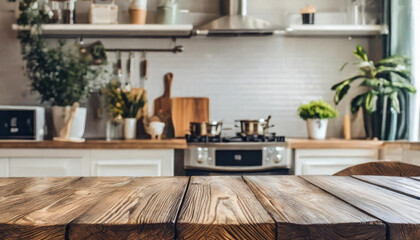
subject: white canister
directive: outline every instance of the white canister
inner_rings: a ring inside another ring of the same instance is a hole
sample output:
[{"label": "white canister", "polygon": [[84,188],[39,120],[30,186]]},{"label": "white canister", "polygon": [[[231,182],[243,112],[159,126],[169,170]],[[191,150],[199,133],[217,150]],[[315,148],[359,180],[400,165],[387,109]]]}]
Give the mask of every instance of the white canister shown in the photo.
[{"label": "white canister", "polygon": [[95,1],[94,0],[90,6],[89,15],[89,22],[92,24],[118,24],[118,5],[115,4],[115,0],[112,1],[112,2],[108,4],[100,3],[95,3]]},{"label": "white canister", "polygon": [[124,121],[124,138],[128,140],[137,138],[136,137],[136,131],[137,119],[135,118],[125,118]]},{"label": "white canister", "polygon": [[147,0],[132,0],[129,9],[130,23],[133,24],[146,24],[147,12]]},{"label": "white canister", "polygon": [[310,139],[322,140],[326,138],[327,129],[328,123],[328,119],[308,119],[306,120],[307,124],[308,136]]}]

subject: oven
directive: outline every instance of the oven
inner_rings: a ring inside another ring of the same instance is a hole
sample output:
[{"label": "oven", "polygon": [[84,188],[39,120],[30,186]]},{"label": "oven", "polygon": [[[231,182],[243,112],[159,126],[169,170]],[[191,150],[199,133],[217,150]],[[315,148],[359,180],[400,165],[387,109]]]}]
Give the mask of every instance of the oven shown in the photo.
[{"label": "oven", "polygon": [[284,142],[257,142],[225,143],[197,143],[189,144],[189,148],[184,151],[184,168],[186,175],[190,176],[197,175],[201,176],[224,175],[288,175],[292,174],[291,165],[290,151]]}]

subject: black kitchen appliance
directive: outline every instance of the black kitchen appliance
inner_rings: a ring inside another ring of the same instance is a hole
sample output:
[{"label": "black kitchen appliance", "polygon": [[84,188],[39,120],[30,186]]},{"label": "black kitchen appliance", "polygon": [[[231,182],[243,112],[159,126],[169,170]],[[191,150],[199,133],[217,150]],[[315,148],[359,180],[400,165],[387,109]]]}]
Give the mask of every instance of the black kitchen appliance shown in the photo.
[{"label": "black kitchen appliance", "polygon": [[0,106],[0,140],[29,140],[42,141],[44,136],[45,118],[45,112],[44,108],[40,107],[9,106]]}]

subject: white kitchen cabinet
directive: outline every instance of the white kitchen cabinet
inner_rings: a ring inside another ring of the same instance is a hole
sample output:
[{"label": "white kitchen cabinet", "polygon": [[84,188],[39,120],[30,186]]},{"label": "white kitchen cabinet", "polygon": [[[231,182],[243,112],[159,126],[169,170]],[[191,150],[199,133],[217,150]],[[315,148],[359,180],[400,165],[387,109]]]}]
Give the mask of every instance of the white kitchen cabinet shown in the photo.
[{"label": "white kitchen cabinet", "polygon": [[7,177],[53,177],[76,176],[89,176],[90,172],[89,155],[89,151],[85,150],[73,150],[27,149],[0,149],[0,175]]},{"label": "white kitchen cabinet", "polygon": [[0,149],[0,177],[53,177],[76,176],[174,176],[174,149],[160,150],[93,150],[69,149]]},{"label": "white kitchen cabinet", "polygon": [[295,175],[332,175],[339,171],[351,166],[364,163],[378,160],[378,149],[294,149],[294,167]]},{"label": "white kitchen cabinet", "polygon": [[410,164],[411,164],[415,165],[420,166],[420,150],[404,150],[403,155],[403,162]]},{"label": "white kitchen cabinet", "polygon": [[8,174],[9,168],[9,159],[7,158],[0,158],[0,177],[8,177],[9,173]]},{"label": "white kitchen cabinet", "polygon": [[138,177],[143,176],[174,176],[174,150],[170,149],[171,150],[92,150],[91,155],[91,176],[134,176]]}]

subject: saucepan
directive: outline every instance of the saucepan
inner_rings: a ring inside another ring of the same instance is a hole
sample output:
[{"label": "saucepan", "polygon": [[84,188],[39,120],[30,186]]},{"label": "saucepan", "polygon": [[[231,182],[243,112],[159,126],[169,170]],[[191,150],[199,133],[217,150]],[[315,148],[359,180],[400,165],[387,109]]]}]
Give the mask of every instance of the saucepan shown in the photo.
[{"label": "saucepan", "polygon": [[271,115],[266,118],[268,119],[252,120],[237,120],[234,122],[239,122],[241,126],[235,125],[235,126],[240,128],[241,130],[241,134],[245,136],[254,136],[258,135],[259,136],[266,135],[268,131],[269,128],[274,127],[274,125],[269,125],[269,122],[271,118]]},{"label": "saucepan", "polygon": [[190,125],[190,135],[193,136],[199,136],[197,137],[203,136],[214,137],[218,137],[221,135],[222,131],[223,122],[219,121],[214,121],[210,122],[191,122]]}]

